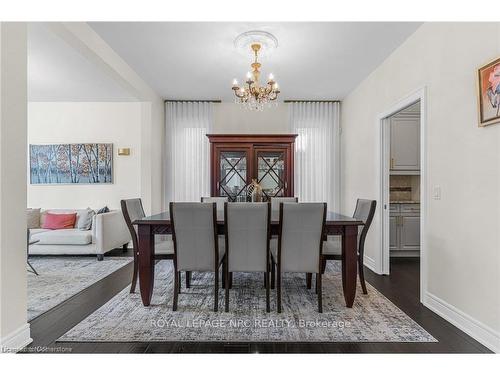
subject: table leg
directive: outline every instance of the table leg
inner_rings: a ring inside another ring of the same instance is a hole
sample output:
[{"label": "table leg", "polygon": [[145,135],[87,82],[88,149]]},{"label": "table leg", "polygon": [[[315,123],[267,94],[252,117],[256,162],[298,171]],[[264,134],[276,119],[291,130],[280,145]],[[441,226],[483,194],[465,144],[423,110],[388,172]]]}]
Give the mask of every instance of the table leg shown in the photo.
[{"label": "table leg", "polygon": [[139,278],[141,298],[144,306],[149,306],[153,292],[154,280],[154,262],[155,258],[154,237],[151,226],[147,225],[138,225],[139,254],[138,258],[139,262]]},{"label": "table leg", "polygon": [[346,306],[352,308],[354,301],[356,292],[357,270],[357,240],[358,230],[357,226],[345,226],[344,228],[342,242],[342,282],[344,295]]}]

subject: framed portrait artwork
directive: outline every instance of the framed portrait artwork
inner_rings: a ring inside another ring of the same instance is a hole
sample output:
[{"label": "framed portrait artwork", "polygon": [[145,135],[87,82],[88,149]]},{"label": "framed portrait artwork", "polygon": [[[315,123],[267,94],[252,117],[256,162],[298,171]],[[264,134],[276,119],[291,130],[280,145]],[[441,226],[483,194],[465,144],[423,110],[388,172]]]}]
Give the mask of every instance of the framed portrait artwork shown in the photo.
[{"label": "framed portrait artwork", "polygon": [[500,58],[499,58],[483,66],[478,69],[478,88],[479,122],[479,127],[500,123]]}]

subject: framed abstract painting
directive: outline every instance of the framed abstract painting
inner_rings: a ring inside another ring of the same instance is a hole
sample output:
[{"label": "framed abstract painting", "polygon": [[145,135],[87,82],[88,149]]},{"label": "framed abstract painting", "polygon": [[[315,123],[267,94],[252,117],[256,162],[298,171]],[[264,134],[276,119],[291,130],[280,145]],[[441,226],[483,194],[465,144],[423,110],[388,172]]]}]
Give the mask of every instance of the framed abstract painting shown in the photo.
[{"label": "framed abstract painting", "polygon": [[478,73],[478,94],[479,116],[479,127],[500,123],[500,58],[499,58],[479,68]]},{"label": "framed abstract painting", "polygon": [[113,145],[101,143],[85,143],[83,144],[67,144],[33,145],[29,145],[30,157],[30,184],[109,184],[113,183]]}]

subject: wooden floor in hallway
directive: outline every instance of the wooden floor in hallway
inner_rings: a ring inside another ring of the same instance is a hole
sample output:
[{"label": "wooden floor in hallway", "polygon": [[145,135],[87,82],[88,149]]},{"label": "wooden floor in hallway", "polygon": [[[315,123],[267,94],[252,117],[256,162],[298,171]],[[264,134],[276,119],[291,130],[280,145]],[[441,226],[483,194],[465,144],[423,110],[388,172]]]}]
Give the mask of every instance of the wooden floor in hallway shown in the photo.
[{"label": "wooden floor in hallway", "polygon": [[[365,273],[368,282],[376,288],[390,300],[437,339],[437,343],[281,343],[253,343],[140,342],[123,343],[69,342],[60,343],[56,342],[58,338],[113,297],[130,283],[132,263],[118,270],[52,309],[31,321],[31,334],[34,341],[27,350],[32,352],[69,353],[490,353],[488,349],[419,303],[419,260],[415,258],[398,258],[391,260],[391,276],[379,276],[367,269]],[[123,256],[120,250],[117,255]]]}]

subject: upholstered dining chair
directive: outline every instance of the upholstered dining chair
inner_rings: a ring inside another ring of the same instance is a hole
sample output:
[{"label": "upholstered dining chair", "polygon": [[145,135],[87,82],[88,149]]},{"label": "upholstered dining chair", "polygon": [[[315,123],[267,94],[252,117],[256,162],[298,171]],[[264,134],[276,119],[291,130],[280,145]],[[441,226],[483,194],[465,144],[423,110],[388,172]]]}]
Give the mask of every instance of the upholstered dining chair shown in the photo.
[{"label": "upholstered dining chair", "polygon": [[[269,280],[270,262],[270,253],[269,249],[271,205],[269,201],[268,203],[225,203],[224,212],[226,230],[225,239],[225,246],[226,250],[225,263],[226,280],[230,280],[229,273],[238,272],[260,272],[264,273],[264,284],[266,288],[266,311],[270,313],[270,284]],[[229,312],[229,281],[225,285],[225,311]]]},{"label": "upholstered dining chair", "polygon": [[208,203],[216,203],[217,207],[217,211],[223,211],[224,209],[224,205],[227,201],[228,203],[228,197],[201,197],[201,202]]},{"label": "upholstered dining chair", "polygon": [[[359,220],[363,221],[364,225],[359,227],[358,232],[358,270],[361,286],[364,294],[367,294],[367,290],[364,275],[364,247],[366,236],[371,225],[376,209],[376,200],[358,199],[356,205],[353,217]],[[342,240],[340,236],[333,236],[324,242],[323,250],[322,273],[324,273],[326,266],[326,261],[333,259],[342,259]]]},{"label": "upholstered dining chair", "polygon": [[316,273],[316,291],[318,298],[318,312],[322,312],[321,258],[327,207],[326,203],[285,203],[281,202],[279,214],[279,234],[277,244],[275,240],[271,246],[272,264],[273,269],[277,266],[276,282],[277,296],[277,309],[279,314],[282,310],[281,295],[281,285],[282,273],[286,272],[307,273]]},{"label": "upholstered dining chair", "polygon": [[[132,239],[134,259],[134,266],[131,286],[130,293],[134,293],[136,286],[138,274],[138,261],[139,249],[137,227],[132,224],[134,221],[145,217],[141,199],[139,198],[129,199],[121,200],[121,207],[124,218]],[[155,240],[155,254],[160,258],[173,259],[174,250],[173,247],[172,237],[169,235],[166,240],[161,241]]]},{"label": "upholstered dining chair", "polygon": [[271,208],[272,212],[279,212],[281,202],[290,202],[297,203],[298,201],[298,197],[271,197],[270,200],[271,204]]},{"label": "upholstered dining chair", "polygon": [[178,202],[170,202],[170,214],[174,247],[174,286],[173,311],[176,311],[178,306],[178,295],[181,289],[180,274],[183,271],[190,272],[194,271],[199,272],[214,272],[215,276],[214,297],[214,312],[218,311],[219,269],[224,260],[225,254],[225,247],[224,240],[217,235],[217,214],[216,203]]}]

